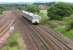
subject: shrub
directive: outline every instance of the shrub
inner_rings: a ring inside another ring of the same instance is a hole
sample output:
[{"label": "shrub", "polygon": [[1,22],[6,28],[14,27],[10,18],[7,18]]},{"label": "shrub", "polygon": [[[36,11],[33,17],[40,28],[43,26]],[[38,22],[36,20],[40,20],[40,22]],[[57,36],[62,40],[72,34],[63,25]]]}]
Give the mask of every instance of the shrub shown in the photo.
[{"label": "shrub", "polygon": [[39,7],[36,5],[26,5],[25,8],[25,10],[33,13],[39,13],[40,11]]},{"label": "shrub", "polygon": [[50,19],[61,20],[62,20],[63,16],[64,17],[70,16],[73,12],[73,8],[72,5],[71,5],[67,3],[57,3],[53,5],[54,6],[49,7],[47,11],[48,13],[47,14],[49,18],[50,16]]}]

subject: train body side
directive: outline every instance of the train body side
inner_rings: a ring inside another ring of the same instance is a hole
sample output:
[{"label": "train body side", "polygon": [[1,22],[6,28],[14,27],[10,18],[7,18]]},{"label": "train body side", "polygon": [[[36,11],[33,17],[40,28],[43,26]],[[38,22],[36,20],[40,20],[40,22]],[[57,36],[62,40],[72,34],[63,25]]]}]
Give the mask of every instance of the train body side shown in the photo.
[{"label": "train body side", "polygon": [[40,22],[41,17],[38,15],[36,15],[32,13],[26,11],[22,11],[24,17],[31,21],[33,24],[39,24]]}]

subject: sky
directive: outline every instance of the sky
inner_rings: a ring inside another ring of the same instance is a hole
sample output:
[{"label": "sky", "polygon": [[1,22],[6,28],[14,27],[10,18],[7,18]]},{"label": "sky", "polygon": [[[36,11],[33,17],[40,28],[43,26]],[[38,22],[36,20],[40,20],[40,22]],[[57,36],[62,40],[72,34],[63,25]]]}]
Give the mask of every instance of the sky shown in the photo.
[{"label": "sky", "polygon": [[66,2],[73,3],[73,0],[56,0],[56,2],[61,2],[59,1],[63,2]]},{"label": "sky", "polygon": [[15,3],[18,2],[53,2],[55,0],[0,0],[0,3],[3,2]]},{"label": "sky", "polygon": [[72,2],[73,4],[73,0],[0,0],[0,3],[7,2],[8,3],[12,3],[23,2],[53,2],[53,1],[57,2],[61,1],[62,2]]}]

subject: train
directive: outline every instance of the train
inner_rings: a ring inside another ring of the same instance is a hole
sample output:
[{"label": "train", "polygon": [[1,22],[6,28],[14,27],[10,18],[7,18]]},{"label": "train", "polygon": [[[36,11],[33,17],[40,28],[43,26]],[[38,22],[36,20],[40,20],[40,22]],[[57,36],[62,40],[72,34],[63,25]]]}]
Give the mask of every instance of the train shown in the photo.
[{"label": "train", "polygon": [[24,10],[22,10],[23,16],[23,17],[27,19],[33,24],[39,24],[41,19],[41,16],[40,16],[36,14],[34,14],[30,12],[28,12]]}]

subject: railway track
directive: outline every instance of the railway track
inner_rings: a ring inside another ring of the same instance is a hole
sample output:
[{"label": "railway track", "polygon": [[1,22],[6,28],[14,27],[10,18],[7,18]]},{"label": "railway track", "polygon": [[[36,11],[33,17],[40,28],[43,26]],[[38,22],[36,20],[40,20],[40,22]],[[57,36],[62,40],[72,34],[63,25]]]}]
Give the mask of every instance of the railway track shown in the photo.
[{"label": "railway track", "polygon": [[15,25],[15,22],[16,20],[12,18],[9,17],[11,16],[6,16],[2,18],[0,22],[1,23],[0,26],[0,49],[4,46],[7,41],[13,32],[14,31],[10,30],[10,27]]},{"label": "railway track", "polygon": [[[38,50],[49,50],[49,48],[52,50],[54,50],[52,49],[53,47],[52,45],[49,44],[50,46],[47,45],[47,43],[45,42],[46,40],[44,38],[42,38],[42,36],[40,35],[40,32],[35,29],[35,27],[33,28],[33,27],[29,27],[29,25],[28,25],[28,28],[30,28],[30,30],[32,30],[33,31],[33,34],[31,36],[33,36],[34,39],[38,45],[42,47],[38,47],[39,49]],[[40,42],[37,41],[40,40]],[[51,45],[52,47],[50,48]],[[50,41],[51,43],[52,41]],[[42,45],[41,45],[42,42]],[[26,22],[27,23],[27,22]],[[38,38],[38,39],[37,38]],[[37,40],[36,40],[37,39]],[[49,41],[48,42],[49,42]],[[53,44],[53,43],[52,43]],[[49,47],[49,48],[48,48]]]},{"label": "railway track", "polygon": [[[41,25],[32,25],[29,21],[22,17],[21,18],[20,12],[18,15],[17,13],[19,12],[11,11],[13,12],[9,12],[7,16],[9,17],[4,17],[4,19],[0,21],[0,23],[3,23],[1,24],[0,25],[0,29],[1,27],[0,32],[2,35],[1,34],[0,39],[4,40],[3,41],[3,44],[0,44],[0,47],[2,47],[10,36],[10,34],[13,34],[11,32],[13,31],[10,31],[10,27],[15,25],[16,26],[15,29],[17,28],[22,34],[23,39],[27,47],[25,48],[28,50],[73,50],[72,46],[73,48],[73,44],[72,43],[68,43],[71,41],[67,41],[67,40],[63,38],[65,36],[62,36],[62,34],[52,31],[51,29]],[[18,20],[19,22],[17,25]],[[4,38],[1,38],[2,37]]]},{"label": "railway track", "polygon": [[[23,21],[22,22],[24,22],[25,25],[26,25],[26,27],[30,30],[30,32],[26,34],[29,34],[29,36],[31,37],[31,39],[33,39],[33,41],[35,43],[37,50],[73,50],[68,45],[67,46],[65,42],[63,42],[63,39],[59,40],[58,38],[55,38],[55,36],[53,32],[47,29],[47,31],[46,31],[46,28],[40,27],[40,26],[35,26],[30,23],[28,21],[26,21],[26,19],[23,19]],[[22,19],[21,19],[22,20]],[[31,32],[31,33],[30,33]],[[25,33],[24,33],[25,34]],[[53,34],[53,35],[52,35]],[[58,37],[59,37],[59,36]]]},{"label": "railway track", "polygon": [[[42,33],[44,31],[45,34],[43,35],[45,39],[49,39],[50,37],[50,39],[54,44],[55,42],[55,45],[59,47],[60,50],[70,50],[72,49],[66,45],[66,44],[62,42],[64,40],[60,41],[62,40],[57,40],[59,39],[54,37],[56,36],[52,36],[55,34],[51,35],[53,33],[49,33],[44,30],[46,29],[41,30],[43,29],[39,27],[36,29],[39,29]],[[47,38],[45,38],[46,35]],[[51,31],[50,30],[50,32],[51,32]],[[41,33],[41,35],[42,35],[42,34]],[[60,49],[60,48],[61,48],[62,49]]]},{"label": "railway track", "polygon": [[5,27],[5,28],[1,33],[2,35],[0,37],[0,49],[3,47],[9,38],[13,31],[10,31],[10,25],[15,25],[10,23],[9,24],[9,25]]},{"label": "railway track", "polygon": [[59,43],[63,43],[62,44],[70,49],[73,49],[73,41],[72,41],[69,39],[63,36],[63,34],[55,32],[56,31],[52,31],[51,27],[49,30],[47,27],[43,27],[39,26],[44,30],[45,28],[45,32],[50,33],[46,35],[50,35],[49,34],[59,41],[61,42]]}]

